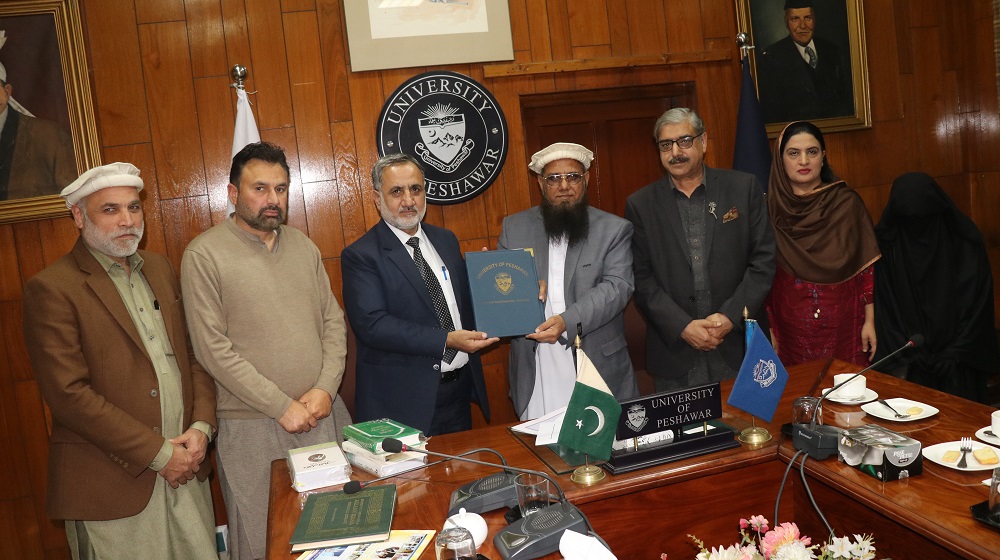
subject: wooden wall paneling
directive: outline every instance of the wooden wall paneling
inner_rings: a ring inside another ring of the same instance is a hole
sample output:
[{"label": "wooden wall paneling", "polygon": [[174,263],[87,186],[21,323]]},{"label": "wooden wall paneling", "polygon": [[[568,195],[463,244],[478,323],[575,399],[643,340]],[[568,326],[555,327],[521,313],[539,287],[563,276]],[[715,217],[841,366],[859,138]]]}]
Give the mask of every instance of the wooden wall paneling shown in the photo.
[{"label": "wooden wall paneling", "polygon": [[[572,33],[569,20],[568,0],[549,0],[548,5],[548,25],[552,60],[573,60],[573,52]],[[552,78],[556,90],[577,89],[576,81],[577,72],[563,72],[554,74]]]},{"label": "wooden wall paneling", "polygon": [[319,181],[310,183],[302,183],[302,189],[309,234],[312,240],[318,247],[324,259],[339,256],[344,247],[344,240],[340,206],[338,202],[336,181]]},{"label": "wooden wall paneling", "polygon": [[83,7],[87,24],[85,34],[89,49],[89,69],[92,74],[94,100],[101,144],[105,146],[147,142],[151,139],[146,97],[143,85],[143,77],[135,12],[132,0],[107,0],[99,2],[84,2]]},{"label": "wooden wall paneling", "polygon": [[37,516],[30,496],[7,500],[0,500],[0,557],[9,559],[20,558],[47,558],[39,540],[38,527],[34,521]]},{"label": "wooden wall paneling", "polygon": [[[547,3],[545,0],[525,0],[528,30],[530,41],[530,49],[524,62],[534,62],[558,60],[558,58],[554,55]],[[539,74],[532,77],[535,85],[535,90],[539,92],[555,90],[554,75]],[[515,61],[522,62],[521,56],[515,52]]]},{"label": "wooden wall paneling", "polygon": [[308,224],[301,180],[298,150],[295,140],[295,130],[291,128],[280,128],[282,129],[260,130],[262,140],[278,145],[284,149],[290,170],[290,184],[288,206],[288,213],[286,223],[309,235]]},{"label": "wooden wall paneling", "polygon": [[[7,501],[30,495],[30,483],[27,463],[25,459],[25,443],[20,417],[17,410],[15,386],[18,382],[10,369],[4,366],[0,371],[0,444],[4,444],[5,454],[5,476],[0,478],[0,502]],[[0,333],[6,338],[21,337],[20,326],[0,323]],[[6,348],[0,348],[0,359],[6,355]],[[16,302],[5,302],[1,305],[20,304]]]},{"label": "wooden wall paneling", "polygon": [[610,34],[610,25],[608,15],[607,0],[574,0],[568,3],[568,26],[571,38],[571,46],[576,47],[604,45],[609,46],[611,41]]},{"label": "wooden wall paneling", "polygon": [[[372,189],[370,173],[379,156],[375,145],[377,121],[386,96],[391,94],[391,90],[384,94],[378,72],[351,72],[349,78],[354,136],[360,189],[363,194]],[[363,195],[363,202],[365,229],[370,229],[380,218],[373,204],[367,201],[367,195]]]},{"label": "wooden wall paneling", "polygon": [[[480,195],[468,201],[454,205],[442,206],[443,222],[445,227],[455,233],[460,240],[485,239],[489,236],[484,196]],[[481,245],[474,250],[481,250]]]},{"label": "wooden wall paneling", "polygon": [[185,11],[184,0],[135,0],[136,22],[140,24],[165,22],[176,21],[183,21],[185,18]]},{"label": "wooden wall paneling", "polygon": [[[248,68],[248,75],[244,83],[248,92],[256,91],[256,82],[249,40],[248,21],[245,0],[220,0],[224,36],[227,58],[227,74],[234,64],[240,64]],[[255,115],[259,112],[255,96],[251,96]],[[261,122],[258,117],[257,122]]]},{"label": "wooden wall paneling", "polygon": [[695,70],[696,78],[696,93],[698,104],[697,112],[703,118],[708,136],[709,147],[705,155],[706,164],[713,167],[730,168],[732,163],[741,75],[740,66],[732,62],[697,65]]},{"label": "wooden wall paneling", "polygon": [[8,373],[15,382],[30,381],[34,379],[23,335],[23,318],[22,303],[20,299],[15,301],[8,301],[0,302],[0,321],[4,326],[6,336],[3,342],[6,355],[6,366]]},{"label": "wooden wall paneling", "polygon": [[490,406],[491,415],[490,422],[486,423],[478,406],[472,406],[473,416],[473,427],[483,427],[487,425],[496,425],[518,421],[512,402],[509,397],[509,382],[507,376],[507,370],[504,364],[490,364],[483,367],[487,390],[487,396]]},{"label": "wooden wall paneling", "polygon": [[730,44],[735,44],[736,18],[732,0],[700,0],[700,6],[703,37],[708,38],[714,38],[728,40]]},{"label": "wooden wall paneling", "polygon": [[34,501],[34,508],[43,546],[48,556],[51,551],[62,553],[66,548],[66,540],[63,522],[48,519],[45,510],[45,492],[49,449],[48,444],[49,429],[47,423],[38,421],[47,417],[46,408],[38,390],[37,384],[34,380],[18,382],[15,386],[15,400],[25,443],[25,462],[30,480],[30,486]]},{"label": "wooden wall paneling", "polygon": [[[962,80],[973,85],[973,96],[979,101],[977,114],[968,116],[964,136],[969,139],[965,143],[970,158],[968,162],[970,171],[991,171],[1000,169],[1000,158],[995,157],[1000,151],[1000,116],[998,112],[997,82],[995,75],[997,69],[995,56],[990,56],[985,50],[976,60],[975,68],[967,64]],[[992,2],[986,0],[976,2],[975,45],[989,45],[993,40]]]},{"label": "wooden wall paneling", "polygon": [[140,195],[142,201],[145,221],[145,231],[144,240],[141,246],[144,249],[166,255],[167,249],[167,236],[164,230],[160,204],[160,192],[157,186],[157,180],[156,165],[153,153],[153,147],[149,144],[137,144],[133,145],[107,148],[103,151],[105,160],[111,162],[128,162],[136,166],[140,171],[140,175],[144,181],[144,188]]},{"label": "wooden wall paneling", "polygon": [[651,54],[658,54],[670,52],[668,45],[665,3],[669,2],[672,10],[675,2],[668,0],[627,0],[627,18],[632,55]]},{"label": "wooden wall paneling", "polygon": [[207,195],[172,199],[160,201],[167,243],[165,254],[169,259],[179,272],[184,249],[192,240],[211,226],[211,217]]},{"label": "wooden wall paneling", "polygon": [[332,122],[351,121],[350,87],[347,74],[348,51],[345,26],[343,21],[341,0],[319,0],[316,7],[319,29],[319,38],[320,42],[329,118]]},{"label": "wooden wall paneling", "polygon": [[275,24],[281,20],[280,0],[245,0],[248,35],[251,52],[255,84],[253,89],[258,90],[256,112],[259,128],[268,129],[294,126],[286,49],[283,27]]},{"label": "wooden wall paneling", "polygon": [[667,47],[666,52],[689,52],[703,50],[704,46],[700,0],[669,0],[669,10],[665,18]]},{"label": "wooden wall paneling", "polygon": [[38,222],[41,239],[45,241],[42,247],[45,265],[48,266],[69,252],[79,237],[79,233],[72,219],[67,216]]},{"label": "wooden wall paneling", "polygon": [[933,176],[952,174],[960,171],[963,163],[961,137],[957,135],[953,116],[956,104],[954,97],[954,73],[942,69],[940,51],[942,47],[938,29],[933,27],[911,29],[911,45],[915,58],[919,63],[914,66],[914,90],[918,96],[917,100],[915,119],[919,124],[917,137],[922,158],[921,169]]},{"label": "wooden wall paneling", "polygon": [[946,4],[935,0],[905,0],[908,5],[907,10],[909,14],[909,23],[913,28],[924,27],[930,27],[938,25],[941,20],[941,10],[938,10]]},{"label": "wooden wall paneling", "polygon": [[331,123],[331,132],[336,182],[336,203],[339,203],[344,247],[359,239],[367,231],[364,220],[364,206],[369,203],[371,186],[362,186],[355,148],[354,130],[351,122]]},{"label": "wooden wall paneling", "polygon": [[197,130],[198,123],[186,28],[183,22],[143,24],[139,29],[140,44],[153,133],[153,145],[160,198],[165,199],[206,194],[206,188],[200,141],[192,132]]},{"label": "wooden wall paneling", "polygon": [[206,186],[212,217],[212,223],[219,223],[227,217],[228,185],[232,159],[232,148],[235,123],[235,114],[233,103],[236,96],[235,90],[230,86],[231,78],[227,76],[194,79],[195,97],[198,109],[197,114],[206,181]]},{"label": "wooden wall paneling", "polygon": [[289,13],[287,12],[306,11],[316,11],[317,7],[316,4],[316,0],[281,0],[281,6],[282,12]]},{"label": "wooden wall paneling", "polygon": [[288,57],[288,69],[291,87],[301,179],[303,183],[333,180],[335,176],[328,114],[319,36],[319,30],[315,12],[295,12],[283,14],[283,19]]},{"label": "wooden wall paneling", "polygon": [[868,0],[864,5],[868,69],[869,73],[870,101],[873,122],[879,123],[903,118],[903,108],[900,95],[900,85],[899,81],[900,67],[899,39],[897,35],[897,28],[893,24],[894,18],[892,0]]},{"label": "wooden wall paneling", "polygon": [[22,281],[18,264],[17,253],[13,228],[12,224],[0,225],[0,301],[13,301],[21,299],[21,289]]},{"label": "wooden wall paneling", "polygon": [[508,0],[508,10],[511,23],[512,41],[512,45],[516,55],[516,51],[530,51],[531,45],[526,0]]},{"label": "wooden wall paneling", "polygon": [[[988,247],[1000,245],[1000,172],[994,171],[988,171],[970,174],[971,192],[970,199],[971,211],[969,215],[975,222],[983,234]],[[995,276],[995,285],[1000,282],[1000,277]]]},{"label": "wooden wall paneling", "polygon": [[611,48],[612,56],[622,57],[626,57],[632,54],[627,4],[627,0],[606,0],[609,25],[609,41]]},{"label": "wooden wall paneling", "polygon": [[219,0],[185,0],[185,4],[188,38],[190,46],[192,71],[193,78],[201,78],[211,76],[229,76],[222,10]]},{"label": "wooden wall paneling", "polygon": [[16,250],[17,265],[20,274],[22,287],[33,276],[46,267],[42,250],[42,242],[39,232],[38,222],[21,222],[13,224],[14,243]]},{"label": "wooden wall paneling", "polygon": [[[488,213],[497,210],[500,215],[489,215],[491,227],[497,228],[489,230],[492,235],[499,235],[499,225],[503,217],[527,209],[532,205],[529,191],[527,166],[531,156],[525,152],[524,134],[520,100],[520,96],[536,93],[535,87],[538,83],[533,77],[517,77],[492,80],[487,86],[503,109],[507,121],[509,137],[508,152],[500,178],[503,189],[503,201],[497,201],[487,206]],[[491,189],[497,188],[496,183]]]},{"label": "wooden wall paneling", "polygon": [[[911,30],[909,9],[911,5],[910,0],[867,0],[865,12],[867,19],[868,5],[878,6],[880,2],[891,2],[892,18],[898,40],[898,55],[900,74],[913,74],[914,59],[910,43],[907,39],[910,35]],[[874,27],[866,25],[866,30]]]},{"label": "wooden wall paneling", "polygon": [[959,174],[955,175],[933,177],[939,185],[948,195],[959,209],[968,216],[972,217],[973,213],[973,209],[971,203],[971,193],[970,188],[966,174]]},{"label": "wooden wall paneling", "polygon": [[[499,174],[494,182],[479,197],[483,202],[484,207],[486,232],[490,238],[497,238],[501,231],[503,218],[508,214],[505,201],[505,193],[508,189],[511,174],[507,170],[512,168],[508,166],[511,159],[510,149],[505,160],[503,171]],[[488,247],[494,248],[492,244]]]}]

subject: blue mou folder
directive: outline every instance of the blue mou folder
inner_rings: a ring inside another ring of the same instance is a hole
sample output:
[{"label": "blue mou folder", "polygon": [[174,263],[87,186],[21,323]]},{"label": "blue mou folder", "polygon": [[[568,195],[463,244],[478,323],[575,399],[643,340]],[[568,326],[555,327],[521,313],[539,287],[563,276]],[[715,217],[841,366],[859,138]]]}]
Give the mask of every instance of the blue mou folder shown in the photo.
[{"label": "blue mou folder", "polygon": [[544,303],[538,300],[539,285],[533,254],[526,250],[508,250],[469,252],[464,255],[469,279],[477,330],[485,332],[491,337],[520,336],[531,333],[544,321]]}]

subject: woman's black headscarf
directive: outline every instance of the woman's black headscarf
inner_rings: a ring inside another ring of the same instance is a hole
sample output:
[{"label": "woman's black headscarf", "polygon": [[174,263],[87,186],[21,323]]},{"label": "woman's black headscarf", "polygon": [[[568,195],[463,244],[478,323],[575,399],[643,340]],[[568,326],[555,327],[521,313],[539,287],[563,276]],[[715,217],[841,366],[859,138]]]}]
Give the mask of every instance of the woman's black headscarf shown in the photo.
[{"label": "woman's black headscarf", "polygon": [[882,255],[875,268],[875,318],[878,341],[877,359],[900,347],[914,334],[923,334],[925,345],[905,352],[881,369],[886,371],[906,365],[908,380],[972,400],[985,402],[987,381],[997,372],[999,355],[994,320],[994,300],[992,275],[982,235],[971,219],[961,212],[934,179],[924,173],[907,173],[894,180],[888,203],[875,230]]}]

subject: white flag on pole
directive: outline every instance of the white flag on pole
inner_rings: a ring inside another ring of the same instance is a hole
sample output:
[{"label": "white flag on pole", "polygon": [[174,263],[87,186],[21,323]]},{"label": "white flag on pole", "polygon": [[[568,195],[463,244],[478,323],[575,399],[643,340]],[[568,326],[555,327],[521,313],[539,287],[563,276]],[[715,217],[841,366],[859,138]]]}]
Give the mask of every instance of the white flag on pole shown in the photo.
[{"label": "white flag on pole", "polygon": [[[233,157],[248,144],[260,142],[260,136],[246,91],[241,88],[237,88],[237,109],[231,157]],[[229,202],[227,196],[227,217],[235,211],[233,204]]]}]

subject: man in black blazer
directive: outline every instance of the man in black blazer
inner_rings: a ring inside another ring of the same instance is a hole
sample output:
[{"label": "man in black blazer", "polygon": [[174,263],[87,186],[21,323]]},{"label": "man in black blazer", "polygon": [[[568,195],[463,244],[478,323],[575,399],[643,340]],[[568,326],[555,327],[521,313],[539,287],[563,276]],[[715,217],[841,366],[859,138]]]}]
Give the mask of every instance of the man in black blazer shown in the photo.
[{"label": "man in black blazer", "polygon": [[789,35],[765,48],[757,59],[761,107],[766,122],[782,122],[854,115],[851,68],[849,59],[844,58],[839,48],[832,42],[814,34],[815,16],[812,0],[786,0],[784,22],[789,31]]},{"label": "man in black blazer", "polygon": [[743,308],[768,332],[764,301],[771,288],[776,264],[776,250],[763,193],[753,174],[709,168],[702,163],[708,144],[703,121],[694,111],[686,108],[674,108],[664,113],[655,123],[654,136],[666,176],[628,196],[624,217],[634,224],[632,243],[635,274],[635,302],[647,320],[647,366],[654,379],[657,391],[683,389],[736,376],[744,355]]},{"label": "man in black blazer", "polygon": [[477,402],[488,420],[489,408],[481,362],[476,352],[500,340],[466,328],[473,327],[473,313],[466,269],[456,236],[451,231],[422,223],[426,208],[424,173],[418,162],[409,154],[391,154],[380,159],[372,169],[373,199],[383,219],[341,253],[344,308],[357,340],[356,421],[388,417],[419,429],[430,435],[471,429],[470,401]]}]

